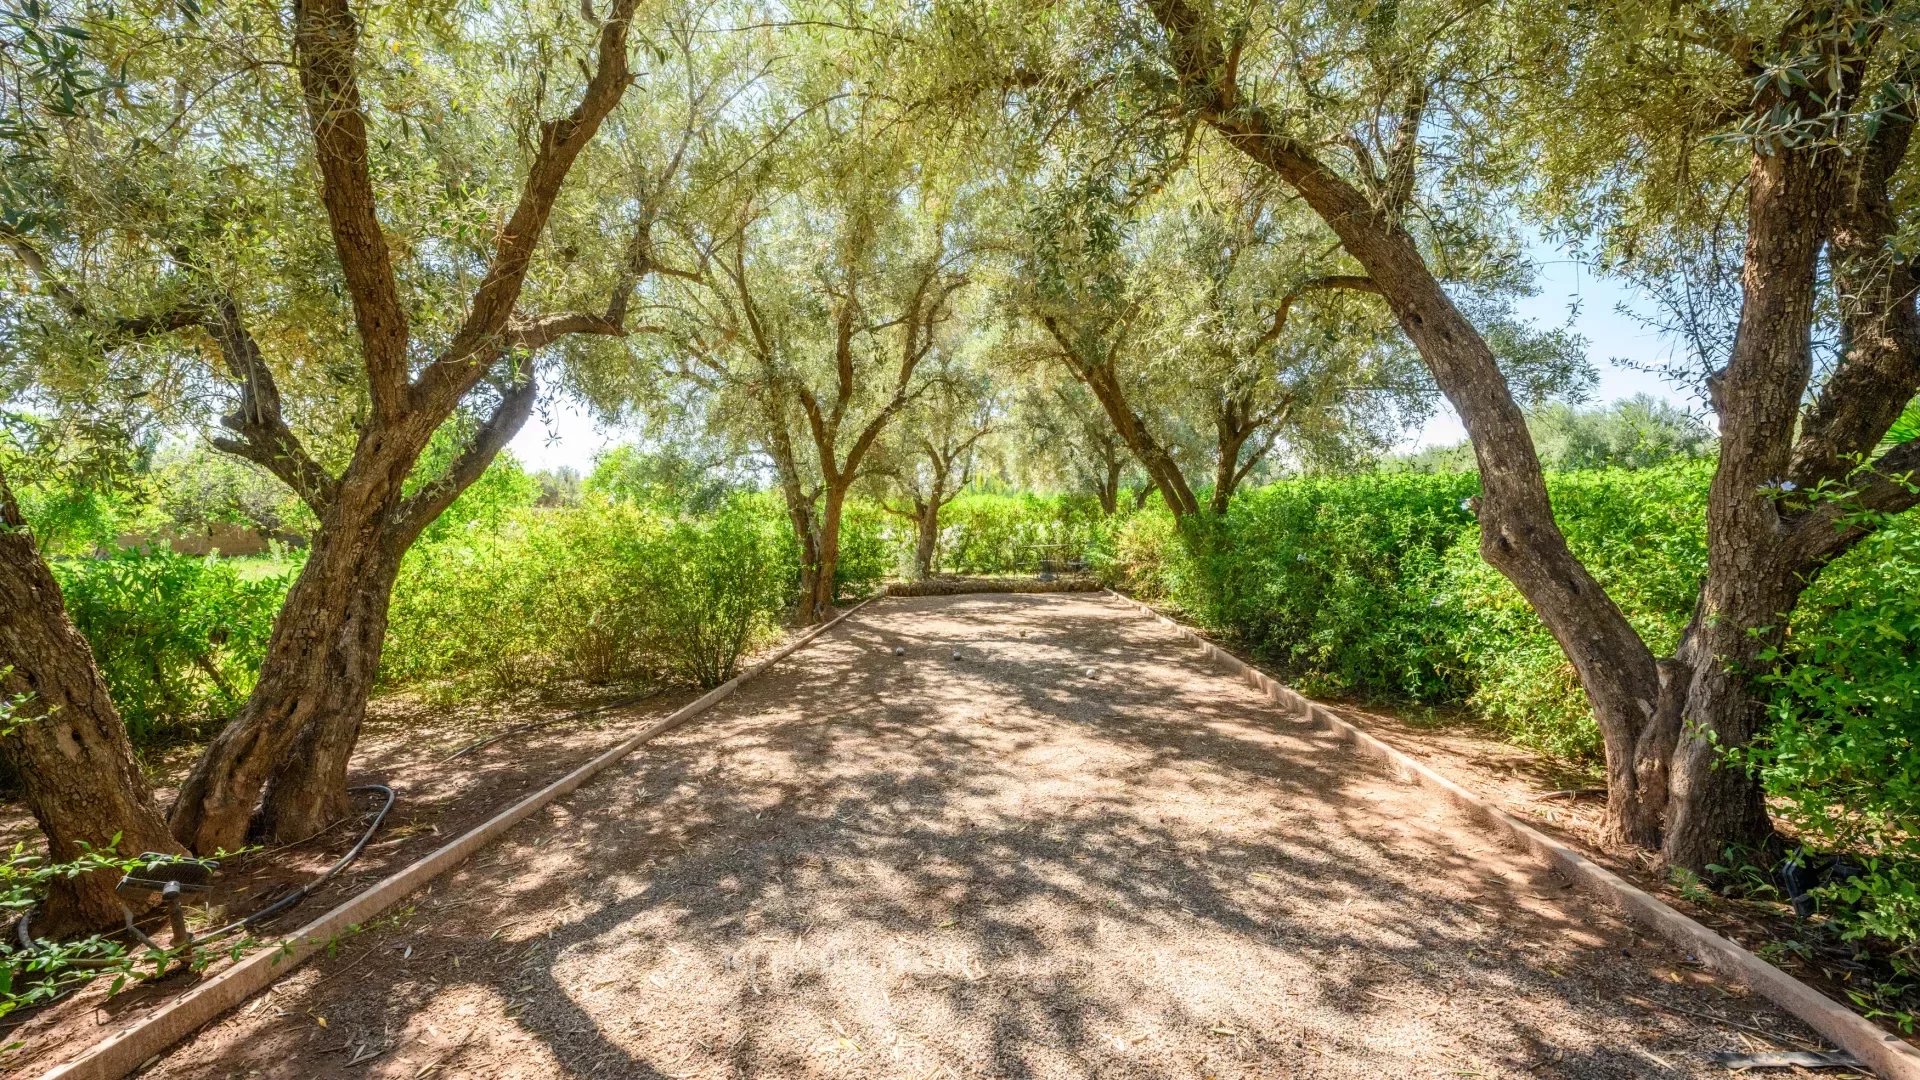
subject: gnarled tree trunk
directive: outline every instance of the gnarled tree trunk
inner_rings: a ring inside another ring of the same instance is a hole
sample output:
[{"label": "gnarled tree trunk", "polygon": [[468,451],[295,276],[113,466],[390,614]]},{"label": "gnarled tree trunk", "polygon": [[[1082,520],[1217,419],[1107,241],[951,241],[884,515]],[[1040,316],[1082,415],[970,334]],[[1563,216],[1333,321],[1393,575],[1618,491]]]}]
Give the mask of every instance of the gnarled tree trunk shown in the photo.
[{"label": "gnarled tree trunk", "polygon": [[940,533],[940,512],[942,505],[937,490],[933,500],[916,500],[914,520],[916,532],[913,572],[914,579],[923,581],[933,577]]},{"label": "gnarled tree trunk", "polygon": [[390,540],[363,571],[339,618],[342,639],[355,643],[350,654],[336,658],[337,681],[321,689],[325,701],[269,775],[258,818],[260,831],[283,842],[315,834],[347,814],[346,784],[348,770],[377,673],[401,552],[392,551]]},{"label": "gnarled tree trunk", "polygon": [[[296,742],[313,726],[359,728],[383,642],[394,562],[386,553],[386,523],[399,503],[399,482],[380,485],[345,483],[323,516],[302,569],[277,616],[255,688],[243,708],[206,749],[182,785],[168,824],[177,838],[199,854],[236,849],[246,841],[263,786],[274,772],[286,766]],[[276,821],[274,839],[293,839],[315,830],[313,816]],[[320,814],[344,807],[344,792],[308,792],[304,800]]]},{"label": "gnarled tree trunk", "polygon": [[[0,476],[0,750],[21,776],[26,802],[47,837],[51,860],[70,863],[88,849],[131,856],[147,852],[180,853],[153,801],[147,781],[135,762],[127,735],[88,646],[67,615],[58,586],[35,545],[4,479]],[[35,933],[48,937],[114,925],[122,919],[111,870],[54,880]]]}]

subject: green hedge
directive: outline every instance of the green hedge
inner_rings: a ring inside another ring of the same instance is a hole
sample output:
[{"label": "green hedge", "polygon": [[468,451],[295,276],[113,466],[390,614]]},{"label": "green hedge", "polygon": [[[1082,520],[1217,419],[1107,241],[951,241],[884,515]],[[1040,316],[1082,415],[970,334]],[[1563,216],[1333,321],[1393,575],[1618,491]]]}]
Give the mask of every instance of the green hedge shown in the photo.
[{"label": "green hedge", "polygon": [[161,549],[124,550],[102,558],[55,559],[50,563],[76,626],[88,640],[134,744],[144,747],[199,738],[216,726],[249,694],[275,617],[296,572],[293,565],[266,561],[187,557]]},{"label": "green hedge", "polygon": [[[961,574],[1031,574],[1047,566],[1058,570],[1083,558],[1103,522],[1098,502],[1087,496],[966,491],[942,509],[939,570]],[[911,534],[904,536],[903,565],[911,559]]]},{"label": "green hedge", "polygon": [[522,508],[497,525],[452,531],[408,553],[395,593],[381,675],[388,683],[429,684],[448,696],[504,691],[573,680],[596,683],[669,680],[710,687],[732,676],[737,657],[770,634],[797,577],[790,533],[770,500],[751,495],[733,497],[712,514],[694,517],[648,505],[592,499],[576,509]]},{"label": "green hedge", "polygon": [[[1246,646],[1309,693],[1417,703],[1469,705],[1517,741],[1575,760],[1597,760],[1598,739],[1571,667],[1521,595],[1477,554],[1478,526],[1467,504],[1479,488],[1474,474],[1391,472],[1286,481],[1244,493],[1223,518],[1195,520],[1179,535],[1165,511],[1150,511],[1112,525],[1095,560],[1110,582],[1171,604],[1199,623]],[[1704,496],[1711,466],[1692,461],[1643,470],[1596,470],[1549,475],[1549,488],[1568,541],[1657,650],[1671,647],[1690,612],[1693,590],[1704,567]]]},{"label": "green hedge", "polygon": [[[1173,606],[1208,629],[1246,647],[1308,691],[1393,702],[1464,706],[1517,742],[1580,764],[1600,761],[1598,733],[1569,662],[1518,592],[1478,556],[1478,527],[1463,504],[1478,488],[1471,473],[1398,473],[1284,482],[1244,494],[1223,519],[1192,522],[1182,534],[1162,509],[1114,520],[1095,538],[1094,561],[1108,582]],[[1920,517],[1899,515],[1821,574],[1790,618],[1785,646],[1772,671],[1760,676],[1773,721],[1743,762],[1761,772],[1777,818],[1812,851],[1846,851],[1865,862],[1865,874],[1825,890],[1842,934],[1886,942],[1920,955]],[[1712,465],[1694,460],[1639,470],[1610,469],[1549,474],[1548,487],[1567,540],[1657,652],[1670,652],[1689,618],[1705,563],[1705,501]]]}]

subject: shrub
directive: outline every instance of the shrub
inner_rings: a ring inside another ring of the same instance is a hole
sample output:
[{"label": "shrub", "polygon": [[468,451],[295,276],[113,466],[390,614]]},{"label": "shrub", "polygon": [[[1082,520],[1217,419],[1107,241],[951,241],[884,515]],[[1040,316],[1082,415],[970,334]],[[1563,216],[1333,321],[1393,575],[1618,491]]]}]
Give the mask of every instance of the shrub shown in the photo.
[{"label": "shrub", "polygon": [[76,626],[88,640],[134,745],[144,747],[198,737],[243,703],[252,688],[274,619],[298,568],[292,563],[256,560],[244,562],[177,555],[163,549],[123,550],[102,558],[57,560],[51,563]]},{"label": "shrub", "polygon": [[[1549,474],[1548,484],[1557,518],[1574,554],[1584,562],[1656,653],[1671,652],[1688,621],[1705,564],[1705,498],[1712,463],[1682,462],[1644,470],[1609,469]],[[1449,554],[1443,607],[1451,609],[1469,703],[1519,743],[1571,760],[1594,763],[1600,759],[1599,735],[1571,664],[1518,590],[1479,557],[1477,531],[1469,529]]]},{"label": "shrub", "polygon": [[[1465,505],[1479,487],[1472,473],[1377,473],[1284,481],[1242,493],[1222,520],[1194,519],[1182,537],[1165,511],[1149,511],[1118,522],[1095,556],[1109,582],[1174,605],[1195,621],[1248,647],[1308,692],[1470,707],[1522,744],[1577,761],[1596,761],[1600,747],[1583,692],[1559,647],[1518,592],[1479,557],[1477,526]],[[1711,464],[1684,460],[1647,470],[1610,469],[1550,474],[1549,489],[1570,544],[1656,649],[1671,649],[1688,617],[1704,560],[1704,495]]]},{"label": "shrub", "polygon": [[[901,564],[901,547],[903,541],[879,505],[866,499],[850,499],[843,508],[838,561],[835,570],[835,597],[853,597],[871,594],[887,576]],[[783,542],[795,547],[793,592],[798,590],[797,545],[789,522],[782,534]],[[772,505],[772,500],[768,498],[769,512],[777,512],[781,521],[788,521],[783,509]]]},{"label": "shrub", "polygon": [[1085,559],[1101,519],[1097,503],[1085,496],[969,491],[958,496],[941,511],[940,569],[959,574],[1021,574],[1038,572],[1045,563],[1056,570]]},{"label": "shrub", "polygon": [[713,687],[732,677],[741,654],[772,631],[774,617],[788,599],[782,534],[754,501],[735,497],[707,518],[679,520],[658,537],[662,551],[647,564],[652,577],[643,588],[655,648],[676,678],[704,687]]},{"label": "shrub", "polygon": [[1471,474],[1369,474],[1348,478],[1299,480],[1246,492],[1220,521],[1196,522],[1192,543],[1198,562],[1173,596],[1182,607],[1212,625],[1224,627],[1312,692],[1394,697],[1428,703],[1457,698],[1466,685],[1455,646],[1459,613],[1446,605],[1445,558],[1473,521],[1461,504],[1478,486]]},{"label": "shrub", "polygon": [[663,679],[709,685],[730,677],[737,656],[762,637],[789,596],[793,574],[790,539],[766,498],[742,495],[707,517],[683,516],[662,508],[588,497],[579,508],[519,508],[495,525],[479,521],[416,547],[404,562],[392,609],[381,678],[389,684],[426,683],[443,696],[510,691],[567,681],[607,684]]},{"label": "shrub", "polygon": [[1773,798],[1773,811],[1814,851],[1847,851],[1862,855],[1864,874],[1825,888],[1828,911],[1839,918],[1843,937],[1875,937],[1897,945],[1906,975],[1920,975],[1920,520],[1908,515],[1896,519],[1829,566],[1804,596],[1790,623],[1781,664],[1769,674],[1771,724],[1749,755]]}]

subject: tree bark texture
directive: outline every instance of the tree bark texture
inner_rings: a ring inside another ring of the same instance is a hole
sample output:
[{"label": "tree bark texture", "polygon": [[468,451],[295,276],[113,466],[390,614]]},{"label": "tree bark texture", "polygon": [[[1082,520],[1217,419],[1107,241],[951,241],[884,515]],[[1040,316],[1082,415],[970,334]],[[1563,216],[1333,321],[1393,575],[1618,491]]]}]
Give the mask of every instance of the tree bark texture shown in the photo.
[{"label": "tree bark texture", "polygon": [[[89,646],[67,615],[58,586],[40,554],[4,480],[0,476],[0,701],[10,704],[0,725],[0,748],[23,781],[25,801],[48,840],[49,857],[54,863],[71,862],[88,849],[129,856],[150,852],[179,853],[181,849],[168,834]],[[114,890],[118,874],[106,869],[75,877],[55,879],[35,927],[36,935],[51,937],[117,925],[123,918]]]}]

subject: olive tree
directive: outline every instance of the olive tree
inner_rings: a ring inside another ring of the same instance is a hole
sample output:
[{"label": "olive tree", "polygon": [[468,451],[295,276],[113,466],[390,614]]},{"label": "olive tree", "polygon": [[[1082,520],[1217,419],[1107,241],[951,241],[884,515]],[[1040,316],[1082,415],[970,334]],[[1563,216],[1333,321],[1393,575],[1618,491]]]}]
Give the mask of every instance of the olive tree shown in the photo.
[{"label": "olive tree", "polygon": [[[10,187],[36,196],[35,212],[8,220],[1,236],[38,293],[27,315],[62,325],[74,363],[128,349],[158,349],[205,357],[204,392],[225,403],[212,445],[265,467],[308,505],[317,522],[307,558],[275,623],[255,691],[191,769],[169,814],[172,833],[198,853],[239,846],[257,812],[268,837],[301,838],[344,812],[344,777],[378,662],[399,559],[424,528],[485,468],[534,407],[540,358],[574,335],[622,336],[633,286],[651,273],[643,214],[608,212],[598,224],[635,236],[585,274],[575,248],[542,252],[553,219],[575,226],[595,210],[564,199],[570,176],[635,80],[629,60],[638,0],[616,0],[603,12],[540,8],[445,26],[405,9],[382,9],[365,25],[344,2],[301,2],[285,11],[238,9],[192,18],[143,11],[101,34],[102,48],[128,47],[122,108],[87,123],[48,124],[47,152],[9,176]],[[450,424],[460,446],[446,467],[426,476],[416,469],[431,439]],[[551,271],[550,288],[527,289],[536,266]],[[480,60],[505,48],[514,54],[505,68]],[[261,55],[291,55],[291,66],[261,63]]]},{"label": "olive tree", "polygon": [[[1915,443],[1876,449],[1920,383],[1920,330],[1912,249],[1911,154],[1920,29],[1900,5],[1863,0],[1834,4],[1516,6],[1394,5],[1348,23],[1331,14],[1312,39],[1293,32],[1311,17],[1284,7],[1247,12],[1196,0],[1151,0],[1138,40],[1167,104],[1276,177],[1318,215],[1373,283],[1468,429],[1480,471],[1481,554],[1522,592],[1568,656],[1590,700],[1607,755],[1609,838],[1662,851],[1672,863],[1701,870],[1731,845],[1765,846],[1773,833],[1758,778],[1724,759],[1753,740],[1764,714],[1752,681],[1778,649],[1787,615],[1820,569],[1885,520],[1920,501]],[[1415,225],[1421,204],[1475,177],[1482,153],[1497,155],[1511,126],[1520,159],[1571,168],[1599,210],[1657,225],[1684,245],[1713,230],[1734,238],[1733,315],[1706,381],[1721,443],[1708,503],[1708,564],[1693,618],[1673,653],[1658,657],[1564,541],[1518,399],[1500,369],[1486,329],[1445,288],[1434,248]],[[1732,200],[1732,214],[1659,214],[1704,184]],[[1816,382],[1816,336],[1830,309],[1843,346]],[[1540,153],[1561,143],[1607,151],[1584,158]]]}]

